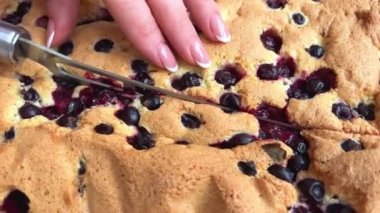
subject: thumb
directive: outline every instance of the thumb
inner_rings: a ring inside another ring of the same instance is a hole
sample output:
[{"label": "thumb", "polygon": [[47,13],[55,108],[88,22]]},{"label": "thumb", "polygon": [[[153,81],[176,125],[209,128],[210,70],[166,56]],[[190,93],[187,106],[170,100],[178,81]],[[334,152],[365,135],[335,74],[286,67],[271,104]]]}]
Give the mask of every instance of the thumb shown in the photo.
[{"label": "thumb", "polygon": [[79,11],[79,0],[47,0],[46,3],[47,10],[47,14],[49,18],[49,21],[47,27],[46,46],[50,47],[52,45],[58,45],[64,42],[70,35],[70,34],[76,25],[78,17]]}]

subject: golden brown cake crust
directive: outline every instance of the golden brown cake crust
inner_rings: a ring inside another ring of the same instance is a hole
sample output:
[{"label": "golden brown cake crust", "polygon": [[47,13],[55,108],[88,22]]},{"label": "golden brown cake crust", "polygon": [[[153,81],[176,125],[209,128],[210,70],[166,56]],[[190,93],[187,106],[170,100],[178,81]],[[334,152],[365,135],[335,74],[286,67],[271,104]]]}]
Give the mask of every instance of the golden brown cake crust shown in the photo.
[{"label": "golden brown cake crust", "polygon": [[[18,65],[0,64],[0,130],[2,134],[0,148],[0,198],[3,202],[0,211],[9,209],[12,192],[24,194],[29,202],[24,201],[30,212],[335,212],[339,211],[380,212],[380,183],[378,179],[380,164],[380,5],[378,0],[287,0],[268,0],[268,2],[286,2],[283,8],[271,9],[266,0],[220,0],[216,1],[232,33],[232,42],[222,45],[210,42],[200,34],[213,61],[211,68],[204,70],[181,62],[178,73],[169,73],[150,64],[127,42],[116,23],[111,21],[101,0],[82,0],[79,23],[72,34],[67,49],[56,48],[74,59],[138,80],[148,81],[157,86],[239,108],[242,112],[230,113],[210,105],[195,104],[153,94],[138,94],[130,90],[121,94],[56,78],[46,68],[27,59]],[[44,45],[46,31],[40,18],[46,15],[44,0],[22,1],[0,1],[0,17],[6,21],[21,25],[29,31],[34,41]],[[264,33],[279,35],[282,41],[279,50],[270,51],[264,44]],[[303,131],[288,129],[260,121],[255,116],[262,116],[293,124]],[[231,85],[224,85],[217,80],[219,72],[229,72],[238,79]],[[105,52],[95,50],[94,46],[103,38],[114,45]],[[310,179],[322,196],[306,194],[310,186],[302,182]],[[262,64],[275,70],[279,76],[260,75]],[[20,6],[31,9],[20,20],[9,14],[17,14]],[[184,77],[193,84],[181,89],[174,82],[184,83]],[[298,13],[305,23],[299,25],[293,16]],[[312,52],[313,44],[323,48],[323,52]],[[72,72],[80,71],[66,68]]]}]

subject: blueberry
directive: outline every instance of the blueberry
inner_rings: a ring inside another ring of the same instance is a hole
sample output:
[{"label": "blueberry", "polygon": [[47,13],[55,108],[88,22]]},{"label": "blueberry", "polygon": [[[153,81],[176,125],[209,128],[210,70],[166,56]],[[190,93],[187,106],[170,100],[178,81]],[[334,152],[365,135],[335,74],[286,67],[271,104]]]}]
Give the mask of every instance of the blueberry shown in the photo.
[{"label": "blueberry", "polygon": [[5,140],[11,140],[15,138],[15,131],[13,127],[11,128],[7,131],[4,133],[4,136]]},{"label": "blueberry", "polygon": [[50,120],[52,120],[56,119],[63,114],[59,112],[58,112],[57,108],[54,106],[49,106],[47,107],[41,108],[41,113],[42,115]]},{"label": "blueberry", "polygon": [[65,127],[73,129],[77,127],[77,124],[78,118],[73,116],[67,115],[65,115],[61,117],[56,121],[56,124],[62,127]]},{"label": "blueberry", "polygon": [[368,104],[360,103],[356,109],[356,110],[360,115],[362,117],[366,120],[370,120],[371,121],[375,120],[375,114],[374,109],[376,107],[372,104]]},{"label": "blueberry", "polygon": [[31,77],[23,75],[21,75],[19,76],[19,80],[22,84],[23,83],[24,86],[28,86],[32,84],[34,81]]},{"label": "blueberry", "polygon": [[338,104],[333,104],[332,109],[332,111],[339,119],[344,120],[351,120],[353,117],[352,111],[350,107],[346,104],[342,103],[336,103]]},{"label": "blueberry", "polygon": [[53,80],[54,80],[56,84],[65,89],[70,90],[74,89],[75,87],[79,85],[79,82],[76,80],[72,78],[67,77],[58,75],[54,75],[56,76],[53,76]]},{"label": "blueberry", "polygon": [[239,95],[232,93],[224,93],[220,98],[220,103],[221,105],[235,110],[239,110],[241,106],[241,97]]},{"label": "blueberry", "polygon": [[189,145],[190,143],[186,141],[182,140],[180,141],[176,141],[176,144],[181,145]]},{"label": "blueberry", "polygon": [[149,109],[150,110],[155,110],[159,108],[161,104],[160,96],[156,94],[153,94],[150,93],[143,95],[140,100],[142,105]]},{"label": "blueberry", "polygon": [[284,8],[287,2],[287,0],[266,0],[266,2],[268,6],[269,7],[273,9],[275,9]]},{"label": "blueberry", "polygon": [[76,116],[80,114],[85,108],[83,101],[79,98],[73,98],[68,105],[66,113],[67,114],[74,116]]},{"label": "blueberry", "polygon": [[114,131],[114,130],[113,126],[106,124],[102,123],[97,125],[96,125],[94,129],[97,133],[102,134],[109,135],[113,133]]},{"label": "blueberry", "polygon": [[68,41],[62,44],[58,47],[58,52],[62,54],[67,56],[71,54],[72,54],[74,46],[72,41]]},{"label": "blueberry", "polygon": [[318,59],[323,57],[325,50],[324,52],[324,48],[318,45],[311,45],[307,50],[308,53],[313,57],[318,58]]},{"label": "blueberry", "polygon": [[186,88],[195,87],[195,86],[199,86],[201,85],[201,81],[202,79],[198,73],[194,73],[188,72],[186,73],[182,76],[182,80]]},{"label": "blueberry", "polygon": [[138,110],[134,107],[127,107],[127,108],[120,110],[116,112],[116,117],[117,117],[126,123],[126,124],[131,125],[138,125],[140,119],[140,115]]},{"label": "blueberry", "polygon": [[241,172],[242,172],[248,176],[255,176],[257,173],[256,167],[253,161],[239,161],[238,164],[238,166]]},{"label": "blueberry", "polygon": [[29,1],[22,1],[18,6],[15,12],[12,13],[7,15],[2,20],[12,24],[16,25],[20,23],[21,23],[23,16],[30,10],[31,6],[31,2]]},{"label": "blueberry", "polygon": [[283,43],[282,39],[274,29],[269,29],[261,34],[260,38],[265,48],[274,52],[278,54],[281,48]]},{"label": "blueberry", "polygon": [[280,165],[276,164],[274,164],[267,169],[269,173],[276,177],[280,179],[291,183],[294,179],[295,174],[288,169]]},{"label": "blueberry", "polygon": [[41,114],[41,113],[40,109],[36,106],[32,104],[26,103],[19,109],[19,113],[21,117],[21,118],[26,119],[34,117]]},{"label": "blueberry", "polygon": [[257,75],[260,79],[265,80],[278,80],[280,76],[279,77],[279,73],[276,67],[271,64],[261,64],[258,69],[257,71]]},{"label": "blueberry", "polygon": [[133,59],[131,66],[132,70],[136,73],[144,73],[148,72],[148,63],[145,62],[145,61],[138,59],[134,60]]},{"label": "blueberry", "polygon": [[[136,78],[134,79],[145,84],[152,85],[154,85],[154,81],[153,80],[149,75],[147,72],[139,72],[141,73],[137,73],[134,78]],[[142,94],[149,92],[150,91],[143,88],[137,87],[136,86],[136,91]]]},{"label": "blueberry", "polygon": [[301,193],[303,197],[307,199],[308,202],[315,203],[319,203],[323,201],[325,194],[324,184],[320,181],[312,178],[306,178],[297,183],[297,186]]},{"label": "blueberry", "polygon": [[354,213],[356,212],[351,206],[343,204],[337,203],[333,203],[335,204],[329,204],[326,209],[326,213]]},{"label": "blueberry", "polygon": [[294,59],[291,57],[283,57],[277,62],[276,67],[277,71],[281,77],[283,77],[288,78],[293,76],[296,70],[296,65]]},{"label": "blueberry", "polygon": [[48,16],[44,15],[45,16],[40,16],[42,17],[37,18],[35,22],[36,26],[38,26],[42,28],[47,29],[48,22],[49,20]]},{"label": "blueberry", "polygon": [[244,145],[246,145],[252,142],[255,138],[254,136],[244,133],[240,133],[231,137],[229,140],[218,143],[212,145],[213,147],[217,147],[223,149],[228,149],[233,148],[237,146]]},{"label": "blueberry", "polygon": [[181,117],[181,121],[184,126],[190,129],[195,129],[200,127],[202,123],[198,118],[193,115],[189,114],[183,114]]},{"label": "blueberry", "polygon": [[87,170],[87,166],[85,162],[82,160],[79,161],[78,175],[83,175],[85,174]]},{"label": "blueberry", "polygon": [[108,39],[103,39],[99,40],[96,44],[95,43],[94,50],[98,52],[109,53],[112,49],[114,45],[114,42]]},{"label": "blueberry", "polygon": [[218,70],[215,74],[215,78],[216,82],[225,86],[225,89],[227,89],[232,86],[236,85],[236,84],[240,79],[239,72],[236,67],[230,65]]},{"label": "blueberry", "polygon": [[309,166],[310,161],[307,155],[302,155],[296,154],[289,159],[287,164],[287,168],[294,173],[297,173],[302,170],[307,170]]},{"label": "blueberry", "polygon": [[143,127],[139,127],[138,129],[138,133],[137,135],[133,137],[128,139],[128,141],[134,148],[138,150],[147,149],[151,148],[155,146],[155,141],[154,143],[153,136]]},{"label": "blueberry", "polygon": [[33,101],[31,102],[37,101],[41,98],[40,97],[38,93],[35,89],[31,88],[29,90],[24,92],[23,97],[24,100],[29,101]]},{"label": "blueberry", "polygon": [[114,105],[119,103],[118,97],[117,96],[115,92],[115,91],[109,89],[106,89],[102,90],[94,97],[93,102],[94,105],[101,105],[114,104]]},{"label": "blueberry", "polygon": [[292,18],[295,24],[296,23],[298,25],[303,25],[305,22],[305,17],[300,13],[296,13],[292,15]]},{"label": "blueberry", "polygon": [[351,139],[348,139],[344,141],[341,144],[341,148],[346,152],[352,151],[356,151],[363,150],[364,148],[360,142],[357,142]]},{"label": "blueberry", "polygon": [[186,89],[192,87],[199,86],[201,85],[201,81],[202,79],[200,75],[196,73],[187,72],[180,78],[174,79],[172,82],[172,87],[180,91],[182,91]]},{"label": "blueberry", "polygon": [[318,94],[329,91],[331,89],[320,79],[314,78],[316,79],[309,79],[306,83],[306,91],[312,96],[316,96],[314,95]]},{"label": "blueberry", "polygon": [[21,191],[17,189],[12,191],[5,197],[5,198],[1,207],[1,210],[5,212],[11,213],[25,213],[29,212],[29,205],[30,201],[26,194]]}]

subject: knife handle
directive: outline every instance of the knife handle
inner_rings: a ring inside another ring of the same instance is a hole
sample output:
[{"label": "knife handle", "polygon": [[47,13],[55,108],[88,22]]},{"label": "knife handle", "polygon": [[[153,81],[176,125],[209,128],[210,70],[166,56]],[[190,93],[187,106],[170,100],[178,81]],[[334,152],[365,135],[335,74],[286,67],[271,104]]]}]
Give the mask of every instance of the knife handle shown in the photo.
[{"label": "knife handle", "polygon": [[25,38],[30,39],[30,34],[23,28],[19,26],[13,25],[3,21],[0,21],[0,61],[8,63],[16,63],[18,62],[23,58],[21,52],[21,48],[19,44],[18,46],[18,39],[21,37]]}]

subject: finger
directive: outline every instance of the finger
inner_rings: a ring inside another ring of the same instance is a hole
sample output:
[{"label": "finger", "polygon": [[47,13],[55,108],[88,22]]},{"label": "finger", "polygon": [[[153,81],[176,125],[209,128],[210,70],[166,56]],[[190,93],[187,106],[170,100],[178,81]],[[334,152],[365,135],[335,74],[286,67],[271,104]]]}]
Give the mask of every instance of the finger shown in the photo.
[{"label": "finger", "polygon": [[186,8],[182,0],[169,1],[165,0],[148,0],[148,5],[149,5],[156,20],[162,31],[170,42],[173,48],[177,51],[180,56],[188,62],[192,64],[197,64],[203,68],[207,68],[211,66],[211,61],[198,36],[193,26],[187,13]]},{"label": "finger", "polygon": [[166,43],[164,38],[155,20],[152,15],[148,6],[145,1],[139,0],[105,0],[106,5],[113,17],[119,24],[126,37],[141,53],[159,67],[167,68],[166,69],[173,72],[177,70],[178,66],[175,58],[172,52]]},{"label": "finger", "polygon": [[231,41],[231,36],[229,32],[220,15],[219,10],[214,0],[184,0],[185,4],[189,11],[192,18],[197,25],[208,38],[215,41],[219,41],[225,43]]},{"label": "finger", "polygon": [[70,34],[75,27],[77,22],[79,11],[79,0],[47,0],[46,4],[47,8],[47,14],[49,18],[47,29],[47,37],[46,46],[50,47],[50,45],[57,45],[63,43],[70,35]]}]

